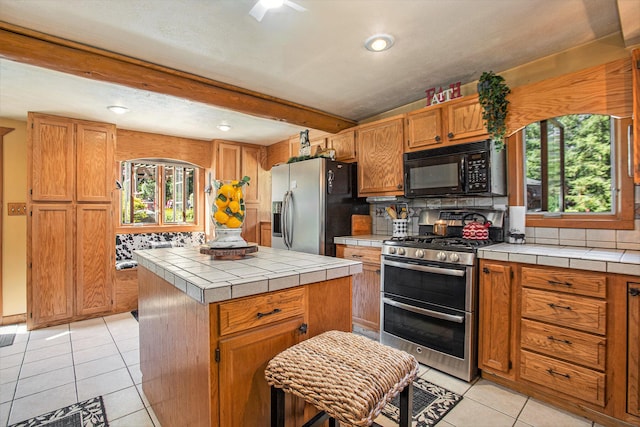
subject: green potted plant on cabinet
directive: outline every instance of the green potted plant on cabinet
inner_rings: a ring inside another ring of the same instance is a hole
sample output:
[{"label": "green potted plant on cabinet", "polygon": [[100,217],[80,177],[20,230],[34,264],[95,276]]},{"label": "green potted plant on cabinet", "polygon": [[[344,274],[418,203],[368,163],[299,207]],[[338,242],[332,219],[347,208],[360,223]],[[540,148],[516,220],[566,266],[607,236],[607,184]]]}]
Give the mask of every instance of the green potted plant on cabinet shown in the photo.
[{"label": "green potted plant on cabinet", "polygon": [[483,118],[486,123],[487,129],[492,138],[495,142],[498,149],[504,148],[504,140],[506,132],[506,120],[508,105],[507,95],[511,92],[503,77],[502,77],[490,71],[482,73],[477,86],[480,104],[483,108]]}]

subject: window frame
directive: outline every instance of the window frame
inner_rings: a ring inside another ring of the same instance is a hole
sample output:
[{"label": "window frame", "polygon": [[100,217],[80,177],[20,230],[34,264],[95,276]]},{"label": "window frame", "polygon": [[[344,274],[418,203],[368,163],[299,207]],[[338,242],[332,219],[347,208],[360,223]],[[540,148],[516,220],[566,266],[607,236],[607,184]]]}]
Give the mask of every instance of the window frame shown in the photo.
[{"label": "window frame", "polygon": [[[635,196],[633,178],[627,174],[627,159],[629,155],[629,126],[633,126],[633,121],[630,117],[624,118],[614,117],[613,127],[615,138],[613,150],[614,160],[613,160],[616,190],[615,203],[615,210],[612,214],[600,213],[540,213],[526,212],[526,227],[540,227],[600,229],[634,229],[634,200]],[[523,133],[521,128],[507,138],[507,153],[510,165],[517,165],[510,169],[509,174],[510,205],[524,206],[525,201],[526,181],[524,166],[525,158]]]},{"label": "window frame", "polygon": [[[125,159],[118,162],[118,179],[121,180],[122,163],[146,163],[158,165],[158,174],[156,184],[157,193],[156,198],[158,222],[150,224],[140,223],[136,223],[126,224],[122,223],[122,198],[120,190],[117,192],[118,206],[118,213],[115,226],[117,233],[142,233],[165,232],[183,232],[204,231],[205,229],[203,218],[203,212],[206,206],[206,199],[203,191],[204,185],[204,171],[200,166],[187,162],[175,160],[141,159]],[[193,223],[164,223],[165,177],[164,166],[171,166],[188,167],[194,169],[194,219]]]}]

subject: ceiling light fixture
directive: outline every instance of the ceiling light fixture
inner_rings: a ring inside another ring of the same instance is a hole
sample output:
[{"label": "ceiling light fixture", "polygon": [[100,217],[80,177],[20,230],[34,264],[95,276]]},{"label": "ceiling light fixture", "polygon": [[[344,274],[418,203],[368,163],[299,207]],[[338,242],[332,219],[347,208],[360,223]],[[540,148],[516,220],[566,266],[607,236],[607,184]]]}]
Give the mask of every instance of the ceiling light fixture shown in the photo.
[{"label": "ceiling light fixture", "polygon": [[365,42],[365,47],[370,51],[375,52],[379,52],[387,50],[392,47],[394,43],[394,39],[391,35],[387,34],[379,34],[369,37]]},{"label": "ceiling light fixture", "polygon": [[108,106],[107,109],[116,114],[121,115],[126,113],[130,110],[126,107],[122,106]]},{"label": "ceiling light fixture", "polygon": [[220,124],[216,126],[218,127],[217,128],[222,131],[225,132],[229,131],[231,128],[231,126],[227,124]]}]

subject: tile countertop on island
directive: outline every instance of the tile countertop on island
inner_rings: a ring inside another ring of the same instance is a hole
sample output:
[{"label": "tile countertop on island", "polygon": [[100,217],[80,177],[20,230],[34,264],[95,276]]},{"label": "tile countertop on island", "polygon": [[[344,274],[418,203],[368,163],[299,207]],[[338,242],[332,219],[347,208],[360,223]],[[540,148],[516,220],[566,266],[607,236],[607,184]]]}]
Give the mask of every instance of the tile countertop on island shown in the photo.
[{"label": "tile countertop on island", "polygon": [[210,255],[200,253],[200,247],[188,248],[184,247],[160,249],[136,250],[133,254],[139,265],[148,269],[188,295],[195,300],[205,304],[274,291],[306,284],[353,275],[362,272],[362,262],[260,246],[256,252],[237,260],[213,260]]},{"label": "tile countertop on island", "polygon": [[640,276],[640,251],[615,249],[592,248],[584,247],[531,244],[515,244],[501,243],[482,248],[478,252],[478,258],[558,267],[622,274]]}]

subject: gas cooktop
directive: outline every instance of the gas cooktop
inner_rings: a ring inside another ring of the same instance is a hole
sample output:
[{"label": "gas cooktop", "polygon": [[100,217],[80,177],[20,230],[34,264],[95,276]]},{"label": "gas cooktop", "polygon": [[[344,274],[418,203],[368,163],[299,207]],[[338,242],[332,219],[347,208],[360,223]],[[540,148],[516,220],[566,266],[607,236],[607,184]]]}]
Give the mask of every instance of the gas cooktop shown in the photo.
[{"label": "gas cooktop", "polygon": [[396,237],[383,241],[386,245],[428,249],[433,249],[454,250],[466,252],[474,252],[477,248],[486,246],[496,243],[490,239],[466,239],[459,237],[432,235],[429,234],[425,235],[417,235],[402,237]]}]

